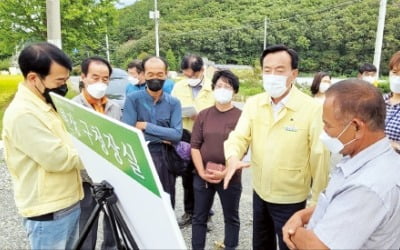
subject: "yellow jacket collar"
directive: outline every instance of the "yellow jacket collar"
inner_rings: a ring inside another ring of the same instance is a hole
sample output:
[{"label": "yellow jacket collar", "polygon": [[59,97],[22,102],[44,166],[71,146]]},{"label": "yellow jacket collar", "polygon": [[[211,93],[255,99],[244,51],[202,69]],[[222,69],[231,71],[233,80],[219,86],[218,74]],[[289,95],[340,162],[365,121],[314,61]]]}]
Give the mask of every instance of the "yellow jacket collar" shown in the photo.
[{"label": "yellow jacket collar", "polygon": [[[287,97],[288,98],[286,104],[285,102],[285,107],[286,107],[294,111],[298,110],[299,97],[303,94],[297,87],[293,84],[289,93]],[[270,99],[271,101],[271,96],[265,92],[263,95],[265,96],[260,103],[260,105],[265,106],[263,105],[268,105],[270,106],[271,104]]]},{"label": "yellow jacket collar", "polygon": [[47,112],[51,110],[52,109],[51,105],[47,103],[42,99],[33,93],[24,83],[20,83],[18,87],[18,92],[20,96],[24,99],[30,100],[30,101],[43,110]]}]

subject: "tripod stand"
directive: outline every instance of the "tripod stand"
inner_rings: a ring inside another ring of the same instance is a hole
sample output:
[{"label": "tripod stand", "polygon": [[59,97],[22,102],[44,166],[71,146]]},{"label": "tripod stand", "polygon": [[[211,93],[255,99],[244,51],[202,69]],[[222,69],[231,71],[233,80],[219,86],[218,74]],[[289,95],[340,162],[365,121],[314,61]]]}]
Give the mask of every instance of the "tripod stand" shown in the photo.
[{"label": "tripod stand", "polygon": [[111,226],[111,230],[115,240],[117,244],[117,248],[122,250],[131,249],[139,249],[136,243],[117,206],[116,207],[117,197],[113,191],[113,187],[106,181],[103,181],[99,184],[93,184],[92,194],[95,199],[97,203],[96,206],[84,228],[82,233],[76,244],[74,245],[73,249],[76,250],[81,248],[83,243],[86,238],[96,219],[98,219],[101,209],[107,218]]}]

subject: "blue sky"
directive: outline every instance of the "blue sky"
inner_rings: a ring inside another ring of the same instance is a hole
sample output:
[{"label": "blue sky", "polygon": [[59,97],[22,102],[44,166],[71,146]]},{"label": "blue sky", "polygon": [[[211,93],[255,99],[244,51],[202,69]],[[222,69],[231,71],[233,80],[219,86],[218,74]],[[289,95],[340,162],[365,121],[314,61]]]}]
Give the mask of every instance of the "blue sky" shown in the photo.
[{"label": "blue sky", "polygon": [[120,4],[115,5],[118,7],[116,8],[122,8],[129,5],[133,4],[136,0],[119,0]]}]

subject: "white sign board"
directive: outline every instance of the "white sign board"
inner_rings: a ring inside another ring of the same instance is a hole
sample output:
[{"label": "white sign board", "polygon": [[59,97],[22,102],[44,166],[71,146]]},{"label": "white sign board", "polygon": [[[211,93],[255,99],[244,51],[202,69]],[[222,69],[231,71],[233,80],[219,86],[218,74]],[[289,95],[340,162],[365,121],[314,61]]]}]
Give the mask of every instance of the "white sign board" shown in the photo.
[{"label": "white sign board", "polygon": [[81,106],[67,99],[51,93],[55,105],[73,139],[77,149],[90,177],[97,183],[105,180],[112,185],[118,198],[117,205],[137,244],[140,249],[187,249],[180,230],[177,224],[174,212],[171,206],[169,195],[164,192],[141,131],[118,121]]}]

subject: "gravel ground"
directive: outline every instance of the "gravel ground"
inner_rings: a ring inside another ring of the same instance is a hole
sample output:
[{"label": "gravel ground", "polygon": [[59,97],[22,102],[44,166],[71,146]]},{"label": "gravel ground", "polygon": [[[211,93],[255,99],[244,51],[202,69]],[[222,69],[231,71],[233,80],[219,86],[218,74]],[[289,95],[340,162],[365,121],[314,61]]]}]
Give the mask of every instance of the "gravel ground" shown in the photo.
[{"label": "gravel ground", "polygon": [[[10,181],[10,176],[2,158],[3,156],[1,148],[0,149],[0,224],[0,249],[29,249],[29,243],[26,234],[22,225],[22,219],[17,213],[13,197],[12,185]],[[240,206],[240,215],[241,227],[239,239],[239,245],[238,249],[251,249],[252,219],[252,207],[251,170],[245,170],[242,177],[243,189]],[[217,194],[216,196],[213,208],[216,214],[212,217],[213,223],[213,230],[207,234],[206,249],[216,249],[214,242],[223,242],[224,236],[224,226],[221,205]],[[176,186],[177,190],[176,212],[176,216],[179,217],[183,214],[183,194],[181,182],[181,178],[178,178]],[[182,233],[188,248],[191,248],[191,227],[189,226],[182,229]],[[101,237],[102,233],[99,233],[99,242]],[[97,248],[99,249],[100,244],[97,244]],[[99,226],[100,230],[103,227]]]},{"label": "gravel ground", "polygon": [[[245,170],[242,175],[242,179],[243,189],[241,197],[240,208],[240,221],[241,225],[239,239],[239,244],[238,249],[251,249],[252,233],[252,199],[251,176],[251,170]],[[207,234],[206,245],[206,249],[216,249],[214,242],[223,242],[224,238],[224,222],[222,212],[221,203],[217,194],[215,197],[213,208],[215,214],[212,218],[213,230]],[[183,213],[183,202],[181,197],[183,197],[183,193],[181,188],[181,179],[179,178],[176,185],[177,189],[176,216],[179,218]],[[191,248],[191,226],[187,226],[181,230],[188,248]]]},{"label": "gravel ground", "polygon": [[22,225],[22,218],[17,214],[17,210],[14,203],[12,186],[9,174],[3,160],[3,153],[0,147],[0,215],[0,249],[29,249],[29,243],[27,239],[25,231]]}]

